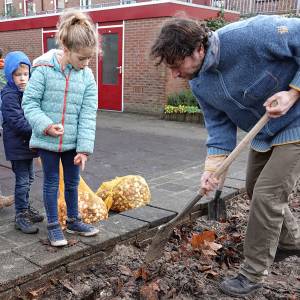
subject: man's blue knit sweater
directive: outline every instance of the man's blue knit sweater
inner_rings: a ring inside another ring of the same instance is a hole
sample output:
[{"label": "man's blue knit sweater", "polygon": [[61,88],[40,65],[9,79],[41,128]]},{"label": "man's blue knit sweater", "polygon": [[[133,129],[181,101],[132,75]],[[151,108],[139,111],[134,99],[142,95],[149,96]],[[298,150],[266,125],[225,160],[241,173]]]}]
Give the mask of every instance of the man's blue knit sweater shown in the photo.
[{"label": "man's blue knit sweater", "polygon": [[[300,91],[300,18],[287,18],[276,16],[258,16],[242,21],[233,23],[218,30],[209,38],[209,47],[206,52],[204,62],[197,76],[189,83],[204,112],[205,122],[208,132],[207,146],[209,155],[227,154],[233,150],[236,144],[236,132],[238,127],[245,131],[249,131],[265,112],[264,103],[269,97],[280,91],[286,91],[292,88]],[[300,101],[298,100],[285,116],[270,120],[252,142],[251,146],[255,151],[264,152],[269,150],[272,146],[289,143],[300,142]]]}]

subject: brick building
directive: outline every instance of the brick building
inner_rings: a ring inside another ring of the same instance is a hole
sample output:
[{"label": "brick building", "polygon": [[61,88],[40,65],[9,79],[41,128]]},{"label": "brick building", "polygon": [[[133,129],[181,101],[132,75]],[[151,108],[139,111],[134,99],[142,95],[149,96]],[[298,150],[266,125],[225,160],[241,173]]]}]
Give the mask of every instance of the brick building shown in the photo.
[{"label": "brick building", "polygon": [[[148,57],[148,53],[150,45],[161,25],[164,21],[180,12],[184,12],[189,16],[199,19],[217,18],[219,10],[215,8],[175,1],[161,0],[163,1],[151,1],[129,5],[121,5],[87,10],[93,20],[102,39],[103,56],[96,55],[92,60],[91,65],[98,85],[99,99],[99,109],[148,113],[161,113],[167,97],[172,92],[181,90],[188,85],[185,81],[172,79],[168,70],[163,66],[155,67]],[[52,48],[56,47],[55,40],[56,24],[58,20],[59,14],[49,14],[38,16],[31,16],[0,21],[0,47],[6,52],[16,50],[24,51],[29,56],[31,60]],[[238,13],[226,12],[225,17],[231,20],[239,19]],[[73,0],[67,0],[68,5]]]}]

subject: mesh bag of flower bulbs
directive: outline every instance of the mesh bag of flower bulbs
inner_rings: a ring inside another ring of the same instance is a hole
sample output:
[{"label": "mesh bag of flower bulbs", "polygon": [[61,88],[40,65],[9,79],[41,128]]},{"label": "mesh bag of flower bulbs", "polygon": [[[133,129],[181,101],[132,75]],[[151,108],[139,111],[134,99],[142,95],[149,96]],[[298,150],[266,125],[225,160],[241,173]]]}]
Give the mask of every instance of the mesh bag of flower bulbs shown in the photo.
[{"label": "mesh bag of flower bulbs", "polygon": [[151,198],[151,194],[148,185],[146,181],[143,177],[136,175],[128,175],[121,177],[117,177],[111,181],[103,182],[99,188],[96,193],[106,204],[107,208],[117,212],[121,212],[126,210],[143,206],[149,203]]},{"label": "mesh bag of flower bulbs", "polygon": [[[92,191],[82,178],[80,175],[80,180],[78,190],[78,206],[80,215],[82,219],[85,223],[94,223],[104,219],[108,219],[108,210],[103,200]],[[64,193],[64,189],[63,170],[61,162],[60,165],[60,172],[59,186],[58,209],[58,213],[59,221],[63,229],[66,227],[66,223],[67,213],[65,200]]]}]

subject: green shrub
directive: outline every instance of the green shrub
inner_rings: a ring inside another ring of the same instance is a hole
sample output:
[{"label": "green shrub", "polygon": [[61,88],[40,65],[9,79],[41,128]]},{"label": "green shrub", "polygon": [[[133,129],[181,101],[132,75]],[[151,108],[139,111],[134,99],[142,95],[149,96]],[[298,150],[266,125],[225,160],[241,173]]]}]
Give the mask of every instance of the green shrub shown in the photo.
[{"label": "green shrub", "polygon": [[215,19],[211,19],[205,20],[208,27],[213,31],[215,31],[220,28],[228,24],[228,23],[223,17],[219,17]]},{"label": "green shrub", "polygon": [[196,99],[190,90],[186,89],[188,90],[184,90],[178,93],[174,93],[168,96],[167,99],[167,103],[168,105],[177,106],[181,105],[190,106],[197,106],[198,104]]}]

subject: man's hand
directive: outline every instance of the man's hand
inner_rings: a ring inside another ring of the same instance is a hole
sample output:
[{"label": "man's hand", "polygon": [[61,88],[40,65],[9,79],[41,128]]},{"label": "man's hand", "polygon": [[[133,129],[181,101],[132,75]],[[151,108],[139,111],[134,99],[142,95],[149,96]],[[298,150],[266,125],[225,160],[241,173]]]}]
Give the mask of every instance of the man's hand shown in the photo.
[{"label": "man's hand", "polygon": [[[300,92],[294,89],[290,89],[289,91],[282,91],[275,94],[269,98],[268,98],[264,104],[267,113],[270,118],[277,118],[286,114],[292,106],[293,106],[300,96]],[[276,105],[273,104],[276,103]]]},{"label": "man's hand", "polygon": [[85,168],[85,164],[87,160],[87,155],[83,153],[78,153],[74,158],[74,165],[78,165],[80,166],[81,164],[81,170],[83,171]]},{"label": "man's hand", "polygon": [[46,133],[46,134],[51,136],[54,137],[62,136],[64,133],[64,129],[62,125],[60,124],[53,124],[48,127],[50,128],[47,128]]},{"label": "man's hand", "polygon": [[217,169],[223,162],[226,158],[228,156],[224,155],[208,155],[205,161],[204,171],[201,177],[200,184],[200,188],[204,191],[206,195],[210,193],[212,191],[216,189],[219,184],[223,184],[224,180],[225,180],[225,176],[221,176],[221,178],[217,179],[214,175],[214,174]]}]

